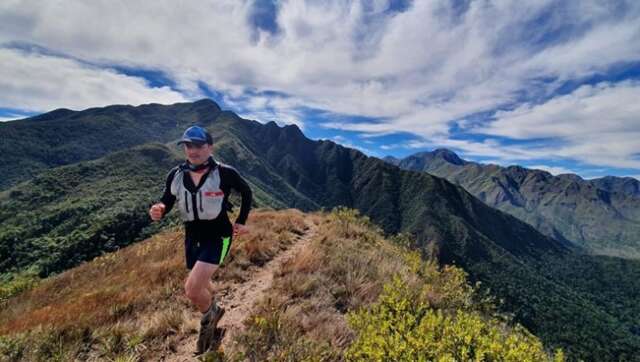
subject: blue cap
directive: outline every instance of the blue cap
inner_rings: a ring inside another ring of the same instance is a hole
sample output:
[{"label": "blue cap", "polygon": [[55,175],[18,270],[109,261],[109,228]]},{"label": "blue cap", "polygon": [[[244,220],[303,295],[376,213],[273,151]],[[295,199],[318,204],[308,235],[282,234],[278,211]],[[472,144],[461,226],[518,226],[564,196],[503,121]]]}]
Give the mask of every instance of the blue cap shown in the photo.
[{"label": "blue cap", "polygon": [[187,143],[203,144],[206,143],[212,144],[212,140],[210,134],[203,128],[199,126],[191,126],[184,132],[182,137],[178,144]]}]

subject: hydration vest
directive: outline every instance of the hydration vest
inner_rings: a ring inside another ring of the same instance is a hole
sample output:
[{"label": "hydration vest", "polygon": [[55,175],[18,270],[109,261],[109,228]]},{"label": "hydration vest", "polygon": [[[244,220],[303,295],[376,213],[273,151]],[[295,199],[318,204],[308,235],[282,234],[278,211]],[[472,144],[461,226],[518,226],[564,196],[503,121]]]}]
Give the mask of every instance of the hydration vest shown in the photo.
[{"label": "hydration vest", "polygon": [[171,186],[171,194],[175,196],[178,210],[183,221],[191,221],[195,220],[194,208],[197,208],[198,220],[212,220],[218,217],[223,208],[224,193],[220,188],[220,174],[218,164],[210,170],[203,185],[199,188],[197,192],[192,193],[185,188],[183,178],[188,177],[184,169],[179,168],[175,174]]}]

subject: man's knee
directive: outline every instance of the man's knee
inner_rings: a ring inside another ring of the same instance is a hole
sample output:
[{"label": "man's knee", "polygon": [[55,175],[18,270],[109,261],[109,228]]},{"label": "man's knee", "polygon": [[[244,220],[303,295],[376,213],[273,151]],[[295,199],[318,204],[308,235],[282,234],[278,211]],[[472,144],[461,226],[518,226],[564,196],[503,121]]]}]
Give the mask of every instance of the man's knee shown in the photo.
[{"label": "man's knee", "polygon": [[189,299],[194,300],[200,297],[203,291],[208,291],[211,283],[211,276],[215,271],[218,267],[208,264],[204,264],[198,265],[198,262],[188,277],[185,282],[185,294]]},{"label": "man's knee", "polygon": [[202,283],[198,283],[198,281],[193,279],[194,278],[189,278],[185,283],[184,290],[185,288],[185,294],[190,300],[194,300],[198,298],[200,295],[204,286]]}]

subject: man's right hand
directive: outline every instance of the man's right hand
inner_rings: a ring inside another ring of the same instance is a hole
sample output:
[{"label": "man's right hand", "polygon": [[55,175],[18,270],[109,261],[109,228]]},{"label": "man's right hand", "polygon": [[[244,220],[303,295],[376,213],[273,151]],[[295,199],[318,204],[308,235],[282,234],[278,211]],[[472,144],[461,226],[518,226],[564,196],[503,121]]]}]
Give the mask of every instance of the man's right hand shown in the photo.
[{"label": "man's right hand", "polygon": [[149,211],[150,216],[153,221],[157,221],[161,219],[164,213],[165,209],[165,204],[163,203],[157,203],[153,205],[152,205]]}]

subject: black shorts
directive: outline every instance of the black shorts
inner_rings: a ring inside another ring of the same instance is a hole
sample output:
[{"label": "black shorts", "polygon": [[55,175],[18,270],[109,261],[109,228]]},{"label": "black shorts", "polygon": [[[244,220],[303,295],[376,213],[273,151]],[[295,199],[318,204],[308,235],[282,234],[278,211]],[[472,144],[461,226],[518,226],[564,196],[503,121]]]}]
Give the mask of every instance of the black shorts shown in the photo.
[{"label": "black shorts", "polygon": [[191,270],[197,261],[218,265],[221,265],[228,254],[231,246],[232,236],[228,236],[214,233],[212,233],[207,237],[189,238],[188,236],[185,240],[185,247],[186,265],[187,269]]}]

